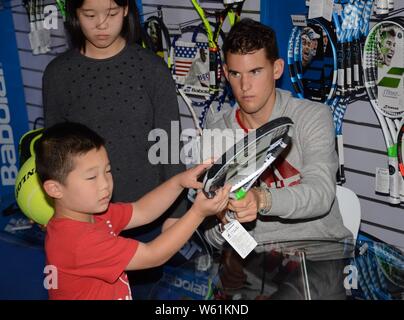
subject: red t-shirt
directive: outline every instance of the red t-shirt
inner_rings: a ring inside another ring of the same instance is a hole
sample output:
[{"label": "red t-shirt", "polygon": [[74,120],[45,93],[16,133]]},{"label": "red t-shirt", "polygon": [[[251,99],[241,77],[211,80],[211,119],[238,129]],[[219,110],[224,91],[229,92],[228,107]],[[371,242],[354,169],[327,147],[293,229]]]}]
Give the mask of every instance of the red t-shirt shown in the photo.
[{"label": "red t-shirt", "polygon": [[[57,288],[48,288],[49,299],[80,299],[91,300],[98,299],[102,300],[131,299],[131,292],[125,269],[137,250],[138,241],[117,236],[128,224],[132,215],[132,204],[110,204],[107,212],[101,215],[94,215],[95,223],[82,222],[63,218],[52,218],[47,225],[47,232],[45,242],[45,248],[47,260],[47,265],[54,265],[57,269]],[[56,285],[52,281],[52,286]]]}]

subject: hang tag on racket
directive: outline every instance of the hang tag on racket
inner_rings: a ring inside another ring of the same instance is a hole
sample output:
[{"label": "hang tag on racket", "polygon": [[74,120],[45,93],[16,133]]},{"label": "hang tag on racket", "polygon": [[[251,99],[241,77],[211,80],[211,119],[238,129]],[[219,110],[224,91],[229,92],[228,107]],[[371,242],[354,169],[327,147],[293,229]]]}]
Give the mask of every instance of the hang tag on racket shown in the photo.
[{"label": "hang tag on racket", "polygon": [[329,21],[331,21],[333,6],[334,2],[331,0],[311,0],[309,6],[309,11],[308,18],[310,19],[320,17],[322,17]]},{"label": "hang tag on racket", "polygon": [[388,194],[389,192],[389,170],[386,168],[376,168],[375,190],[376,192],[384,194]]},{"label": "hang tag on racket", "polygon": [[248,256],[249,253],[257,246],[257,242],[255,240],[245,229],[238,220],[233,220],[225,225],[224,226],[224,230],[222,233],[222,235],[226,240],[235,250],[243,259]]}]

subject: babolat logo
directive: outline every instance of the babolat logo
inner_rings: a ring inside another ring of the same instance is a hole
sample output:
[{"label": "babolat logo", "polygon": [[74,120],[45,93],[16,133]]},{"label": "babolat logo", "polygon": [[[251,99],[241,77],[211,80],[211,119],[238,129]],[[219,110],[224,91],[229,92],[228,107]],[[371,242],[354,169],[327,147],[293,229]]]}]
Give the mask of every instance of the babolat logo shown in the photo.
[{"label": "babolat logo", "polygon": [[307,19],[305,15],[291,15],[292,23],[295,26],[307,26]]},{"label": "babolat logo", "polygon": [[14,143],[13,131],[11,125],[11,118],[10,111],[8,103],[6,86],[6,82],[2,66],[0,62],[0,177],[1,185],[6,186],[11,186],[15,184],[15,181],[18,171],[16,164],[17,162],[17,156],[16,149]]},{"label": "babolat logo", "polygon": [[198,281],[198,278],[194,279],[190,277],[188,279],[179,275],[169,273],[165,272],[163,277],[163,281],[170,285],[186,292],[188,292],[192,295],[195,295],[201,297],[206,297],[209,289],[207,285]]},{"label": "babolat logo", "polygon": [[393,67],[386,73],[390,76],[383,77],[379,83],[378,82],[378,86],[390,88],[395,89],[399,87],[401,80],[401,78],[404,73],[404,68],[394,67]]},{"label": "babolat logo", "polygon": [[398,93],[397,91],[393,91],[389,89],[385,89],[383,92],[383,96],[385,97],[392,98],[396,98],[398,97]]}]

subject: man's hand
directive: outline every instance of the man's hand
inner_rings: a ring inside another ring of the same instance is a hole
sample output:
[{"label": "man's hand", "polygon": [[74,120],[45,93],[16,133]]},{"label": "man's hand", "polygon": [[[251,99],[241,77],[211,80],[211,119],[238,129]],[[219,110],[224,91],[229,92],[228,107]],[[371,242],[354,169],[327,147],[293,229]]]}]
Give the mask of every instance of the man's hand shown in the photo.
[{"label": "man's hand", "polygon": [[244,198],[240,200],[230,200],[229,202],[228,209],[234,212],[237,219],[240,223],[250,222],[257,219],[257,213],[259,209],[260,198],[259,197],[258,191],[254,189],[250,189]]}]

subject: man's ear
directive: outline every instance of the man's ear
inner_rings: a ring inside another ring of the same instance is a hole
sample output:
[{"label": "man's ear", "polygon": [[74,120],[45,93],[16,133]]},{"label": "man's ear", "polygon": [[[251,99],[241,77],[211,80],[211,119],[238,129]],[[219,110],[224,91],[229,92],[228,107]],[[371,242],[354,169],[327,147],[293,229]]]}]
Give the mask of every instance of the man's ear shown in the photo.
[{"label": "man's ear", "polygon": [[226,80],[229,81],[228,74],[229,74],[228,69],[228,68],[227,64],[223,64],[223,69]]},{"label": "man's ear", "polygon": [[48,180],[43,183],[43,187],[45,191],[51,198],[60,199],[63,195],[62,189],[60,183],[54,180]]},{"label": "man's ear", "polygon": [[275,60],[273,68],[274,72],[274,79],[277,80],[282,76],[284,68],[284,60],[280,58],[276,59],[278,60]]}]

